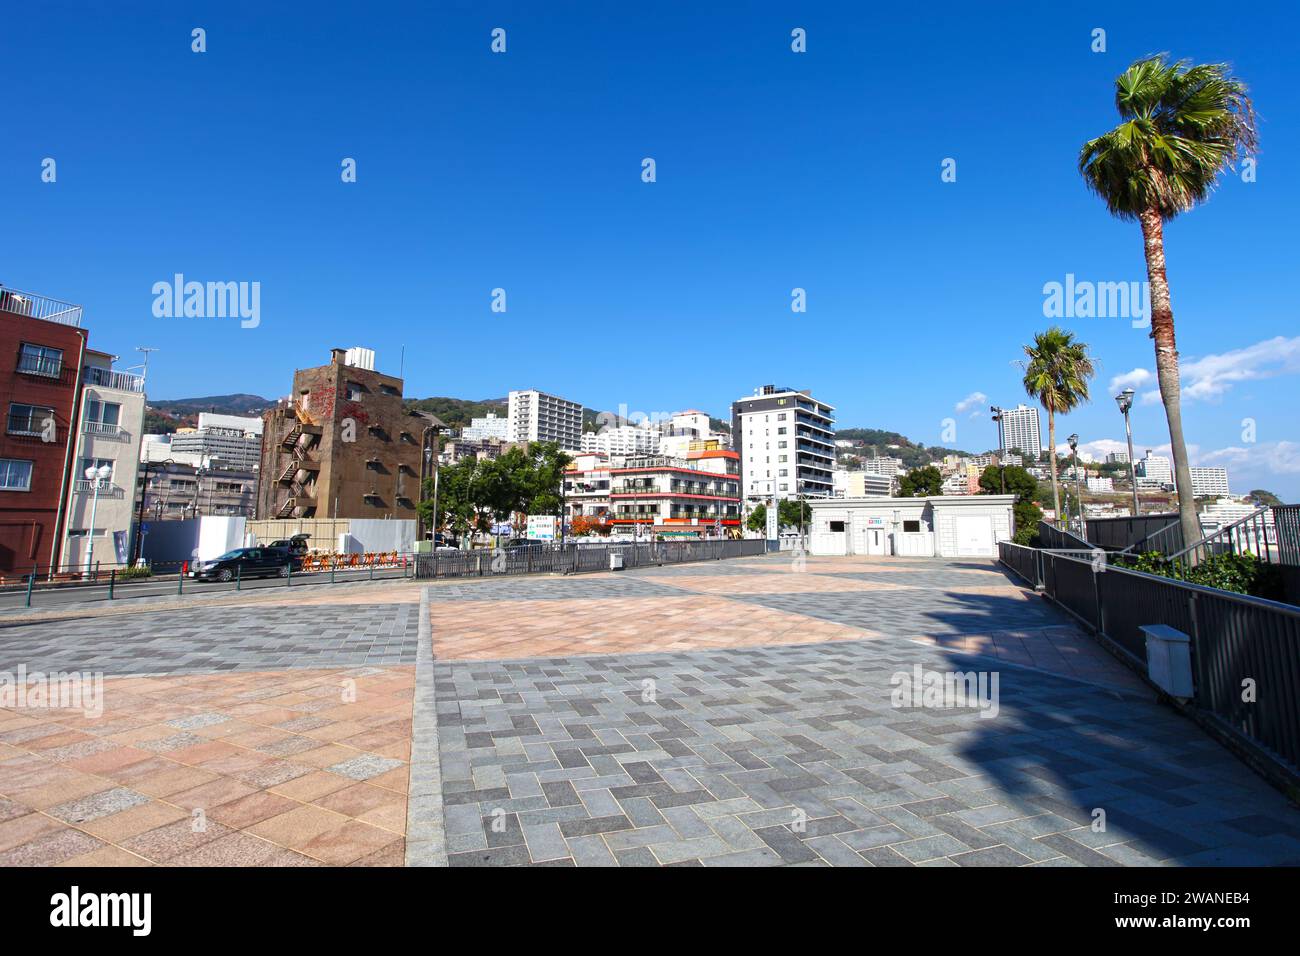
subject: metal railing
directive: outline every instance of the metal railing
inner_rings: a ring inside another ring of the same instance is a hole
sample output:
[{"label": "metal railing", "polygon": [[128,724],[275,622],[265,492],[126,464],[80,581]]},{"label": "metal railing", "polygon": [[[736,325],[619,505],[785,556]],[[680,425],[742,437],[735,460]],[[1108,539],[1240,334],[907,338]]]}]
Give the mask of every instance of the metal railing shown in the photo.
[{"label": "metal railing", "polygon": [[[124,488],[106,482],[99,485],[98,494],[100,498],[109,499],[115,499],[124,497]],[[94,494],[97,482],[86,479],[75,479],[73,487],[74,492],[78,494]]]},{"label": "metal railing", "polygon": [[40,295],[7,288],[0,288],[0,311],[6,311],[29,317],[71,326],[80,327],[83,307]]},{"label": "metal railing", "polygon": [[710,540],[624,544],[579,545],[573,542],[535,547],[465,551],[441,551],[415,555],[415,574],[416,578],[471,577],[536,573],[577,573],[610,569],[610,555],[621,555],[624,568],[628,568],[759,555],[766,553],[768,543],[760,539],[708,539]]},{"label": "metal railing", "polygon": [[144,389],[144,380],[142,376],[126,372],[92,366],[88,366],[83,369],[85,382],[89,385],[137,393],[142,393]]},{"label": "metal railing", "polygon": [[1054,550],[1061,549],[1074,549],[1091,550],[1091,544],[1069,531],[1051,524],[1045,521],[1040,521],[1038,537],[1043,548]]},{"label": "metal railing", "polygon": [[17,371],[28,374],[51,378],[58,378],[62,375],[63,365],[61,357],[55,358],[43,355],[31,354],[21,354],[17,366]]},{"label": "metal railing", "polygon": [[1273,507],[1274,526],[1278,549],[1279,563],[1287,565],[1300,566],[1300,505],[1285,505]]},{"label": "metal railing", "polygon": [[84,433],[98,437],[109,438],[119,438],[123,437],[125,433],[121,426],[117,424],[98,422],[87,420],[83,422],[82,429]]},{"label": "metal railing", "polygon": [[1117,655],[1145,678],[1147,673],[1145,625],[1165,624],[1187,634],[1191,641],[1194,697],[1185,704],[1188,713],[1241,753],[1273,780],[1293,787],[1300,778],[1300,607],[1110,565],[1088,553],[1069,554],[1030,549],[1005,541],[999,543],[999,561],[1030,584],[1037,580],[1044,593],[1098,634]]},{"label": "metal railing", "polygon": [[1178,513],[1150,514],[1100,518],[1093,517],[1086,520],[1087,536],[1090,542],[1108,550],[1125,550],[1135,546],[1155,533],[1164,530],[1172,524],[1178,525]]},{"label": "metal railing", "polygon": [[1206,559],[1220,554],[1250,554],[1268,563],[1278,563],[1279,557],[1269,508],[1265,507],[1225,526],[1196,542],[1168,555],[1167,559],[1179,574],[1183,574]]}]

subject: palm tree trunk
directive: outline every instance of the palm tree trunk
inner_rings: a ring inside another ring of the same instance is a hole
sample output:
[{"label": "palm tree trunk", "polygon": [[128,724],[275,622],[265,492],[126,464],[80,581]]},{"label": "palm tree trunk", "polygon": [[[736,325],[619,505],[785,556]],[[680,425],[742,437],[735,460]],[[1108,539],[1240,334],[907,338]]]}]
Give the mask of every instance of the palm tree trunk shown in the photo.
[{"label": "palm tree trunk", "polygon": [[1181,417],[1179,367],[1163,244],[1163,223],[1158,210],[1150,209],[1140,215],[1150,290],[1151,336],[1154,340],[1157,378],[1169,428],[1175,483],[1178,494],[1180,521],[1185,547],[1200,540],[1203,536],[1195,505]]},{"label": "palm tree trunk", "polygon": [[1053,492],[1053,503],[1056,524],[1060,525],[1061,512],[1057,462],[1055,450],[1055,432],[1054,411],[1050,404],[1048,408],[1049,426],[1049,463],[1051,480]]}]

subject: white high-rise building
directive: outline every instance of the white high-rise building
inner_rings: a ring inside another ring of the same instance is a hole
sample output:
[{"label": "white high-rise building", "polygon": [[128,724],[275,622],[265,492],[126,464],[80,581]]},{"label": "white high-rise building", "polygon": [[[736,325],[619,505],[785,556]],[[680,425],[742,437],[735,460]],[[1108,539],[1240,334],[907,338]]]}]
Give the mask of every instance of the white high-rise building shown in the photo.
[{"label": "white high-rise building", "polygon": [[520,442],[554,442],[565,450],[580,450],[583,424],[582,406],[574,402],[532,389],[510,391],[508,400],[509,440]]},{"label": "white high-rise building", "polygon": [[628,425],[606,426],[595,432],[584,432],[581,437],[581,452],[588,454],[602,454],[608,457],[651,455],[658,453],[661,438],[658,426],[647,422],[639,425]]},{"label": "white high-rise building", "polygon": [[1105,457],[1106,464],[1128,464],[1129,458],[1127,451],[1109,452]]},{"label": "white high-rise building", "polygon": [[217,460],[233,467],[252,469],[258,466],[260,459],[263,423],[261,418],[205,413],[199,413],[197,429],[179,431],[171,437],[169,454],[191,457],[207,462]]},{"label": "white high-rise building", "polygon": [[471,425],[462,428],[460,438],[467,440],[479,441],[490,438],[495,438],[505,441],[510,440],[510,429],[511,419],[490,412],[484,417],[476,417],[471,419]]},{"label": "white high-rise building", "polygon": [[1230,495],[1228,477],[1226,469],[1217,467],[1190,467],[1192,491],[1194,497],[1226,497]]},{"label": "white high-rise building", "polygon": [[812,397],[809,391],[764,385],[752,394],[732,403],[732,424],[733,446],[740,454],[743,497],[752,501],[775,498],[830,497],[833,493],[833,471],[835,460],[833,407]]},{"label": "white high-rise building", "polygon": [[1155,455],[1148,449],[1144,458],[1140,459],[1134,463],[1135,475],[1141,484],[1152,486],[1159,486],[1173,483],[1173,476],[1171,464],[1169,457]]},{"label": "white high-rise building", "polygon": [[999,448],[1004,451],[1018,449],[1026,455],[1037,458],[1042,448],[1040,433],[1040,423],[1038,408],[1020,404],[1014,409],[1002,409],[999,424]]}]

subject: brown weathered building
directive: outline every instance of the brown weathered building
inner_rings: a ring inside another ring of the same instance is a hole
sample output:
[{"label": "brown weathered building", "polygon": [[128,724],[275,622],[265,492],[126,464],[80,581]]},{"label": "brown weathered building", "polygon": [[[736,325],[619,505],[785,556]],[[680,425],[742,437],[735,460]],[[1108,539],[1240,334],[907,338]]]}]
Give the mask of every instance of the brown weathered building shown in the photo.
[{"label": "brown weathered building", "polygon": [[258,518],[384,518],[415,519],[420,490],[422,436],[425,428],[438,420],[403,408],[402,379],[373,371],[373,352],[332,349],[330,364],[295,371],[291,396],[277,408],[265,413],[257,505]]}]

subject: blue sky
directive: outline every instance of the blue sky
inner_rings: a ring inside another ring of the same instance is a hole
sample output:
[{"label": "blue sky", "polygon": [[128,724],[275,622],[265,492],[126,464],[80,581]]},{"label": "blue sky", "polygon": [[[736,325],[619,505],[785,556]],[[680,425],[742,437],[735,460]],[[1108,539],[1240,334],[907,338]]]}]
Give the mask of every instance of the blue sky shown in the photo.
[{"label": "blue sky", "polygon": [[[1194,462],[1229,466],[1235,491],[1261,486],[1300,499],[1300,349],[1291,236],[1300,188],[1284,157],[1295,154],[1300,90],[1292,41],[1298,18],[1283,5],[1182,4],[1177,19],[1133,4],[920,5],[884,13],[866,4],[486,3],[300,5],[52,2],[9,9],[1,74],[8,134],[0,158],[0,201],[6,213],[0,283],[84,304],[93,345],[135,362],[135,346],[153,345],[149,394],[162,398],[245,391],[276,397],[288,389],[293,369],[325,362],[329,346],[372,346],[381,369],[396,374],[403,345],[408,395],[503,396],[512,387],[539,387],[596,407],[658,412],[696,406],[722,415],[730,401],[767,382],[807,387],[837,407],[840,424],[889,428],[938,445],[946,417],[957,421],[956,445],[976,451],[995,443],[986,405],[1020,402],[1019,347],[1042,327],[1045,282],[1145,280],[1138,226],[1113,220],[1074,171],[1079,144],[1114,125],[1113,76],[1146,52],[1229,61],[1250,84],[1262,121],[1257,182],[1228,180],[1209,203],[1166,229],[1173,302],[1190,395],[1183,406]],[[1065,319],[1101,362],[1094,403],[1059,423],[1101,452],[1124,434],[1108,388],[1116,377],[1152,368],[1151,340],[1125,318]],[[237,319],[154,317],[152,286],[178,272],[193,280],[261,283],[260,325],[242,329]],[[1161,406],[1140,403],[1133,419],[1139,449],[1168,443]],[[340,182],[342,158],[356,158],[357,183]],[[790,51],[792,28],[807,30],[807,53]],[[206,29],[207,53],[191,53],[192,28]],[[506,29],[507,53],[489,51],[494,27]],[[807,313],[791,313],[793,288],[807,290]],[[506,289],[508,312],[490,311],[492,289]],[[41,182],[43,158],[57,160],[57,182]],[[941,182],[943,159],[957,160],[957,182]],[[656,160],[657,182],[641,182],[643,158]],[[1107,52],[1090,51],[1095,27],[1106,29]]]}]

